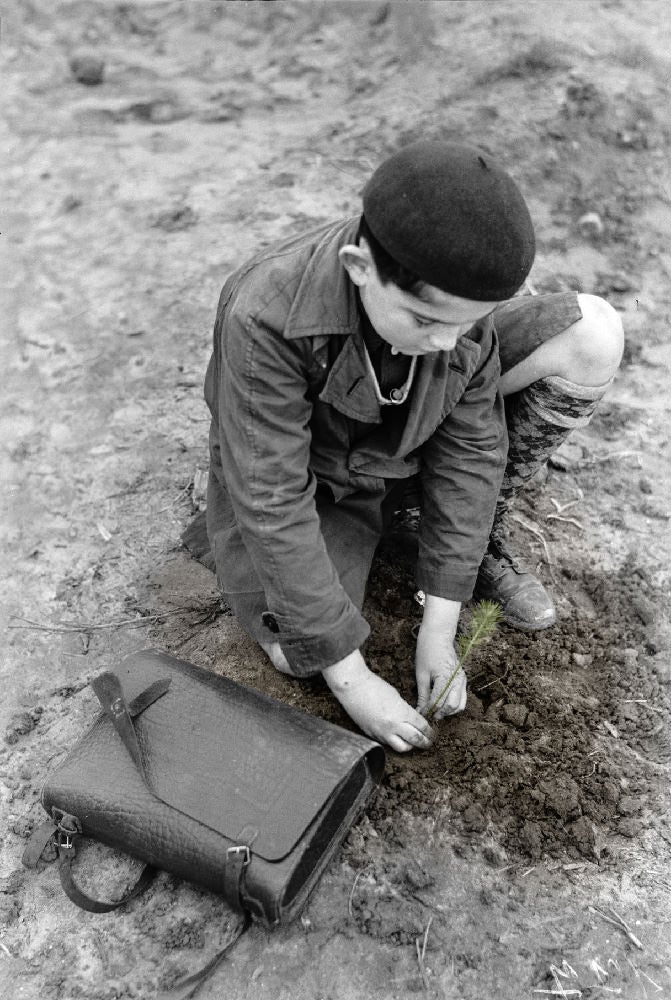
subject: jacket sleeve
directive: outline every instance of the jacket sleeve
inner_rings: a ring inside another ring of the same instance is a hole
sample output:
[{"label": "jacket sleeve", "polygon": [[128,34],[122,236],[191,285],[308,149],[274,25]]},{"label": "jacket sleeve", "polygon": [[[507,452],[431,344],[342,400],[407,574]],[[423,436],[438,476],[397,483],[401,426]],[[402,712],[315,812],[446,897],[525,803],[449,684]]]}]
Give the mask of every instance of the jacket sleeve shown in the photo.
[{"label": "jacket sleeve", "polygon": [[222,317],[219,346],[221,351],[217,375],[214,436],[218,437],[221,471],[240,535],[265,594],[267,606],[278,625],[277,640],[296,675],[307,676],[335,663],[359,647],[369,635],[369,626],[342,587],[323,541],[315,500],[315,478],[310,469],[310,428],[311,404],[308,400],[304,348],[300,341],[287,341],[279,334],[234,311]]},{"label": "jacket sleeve", "polygon": [[487,546],[507,454],[507,436],[502,398],[498,390],[500,367],[495,334],[484,332],[481,338],[481,360],[458,403],[444,419],[422,450],[422,512],[419,529],[419,552],[416,584],[427,593],[456,601],[466,601],[472,596],[479,566]]}]

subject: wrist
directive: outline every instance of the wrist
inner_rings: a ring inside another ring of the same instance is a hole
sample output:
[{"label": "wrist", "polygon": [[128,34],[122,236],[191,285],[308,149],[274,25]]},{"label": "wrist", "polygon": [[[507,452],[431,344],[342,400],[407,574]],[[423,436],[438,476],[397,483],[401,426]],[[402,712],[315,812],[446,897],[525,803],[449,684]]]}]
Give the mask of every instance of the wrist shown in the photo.
[{"label": "wrist", "polygon": [[426,593],[422,625],[431,629],[438,628],[444,633],[450,633],[453,637],[456,633],[461,607],[461,603]]},{"label": "wrist", "polygon": [[362,655],[359,650],[355,650],[343,659],[322,670],[322,674],[328,686],[335,695],[346,691],[362,677],[369,672],[368,668]]}]

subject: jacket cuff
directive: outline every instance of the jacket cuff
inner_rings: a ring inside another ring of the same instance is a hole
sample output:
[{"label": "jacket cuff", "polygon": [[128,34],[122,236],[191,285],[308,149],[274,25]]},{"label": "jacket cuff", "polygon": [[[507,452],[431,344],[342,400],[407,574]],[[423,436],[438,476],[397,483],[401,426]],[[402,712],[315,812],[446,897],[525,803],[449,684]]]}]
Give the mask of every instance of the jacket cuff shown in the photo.
[{"label": "jacket cuff", "polygon": [[416,575],[417,588],[434,596],[457,602],[464,603],[472,598],[477,576],[477,572],[469,574],[457,573],[418,567]]},{"label": "jacket cuff", "polygon": [[337,625],[317,635],[297,635],[285,630],[282,625],[282,616],[274,615],[279,628],[274,638],[279,644],[295,676],[303,678],[316,675],[361,647],[370,634],[370,626],[354,607],[346,621],[339,621]]}]

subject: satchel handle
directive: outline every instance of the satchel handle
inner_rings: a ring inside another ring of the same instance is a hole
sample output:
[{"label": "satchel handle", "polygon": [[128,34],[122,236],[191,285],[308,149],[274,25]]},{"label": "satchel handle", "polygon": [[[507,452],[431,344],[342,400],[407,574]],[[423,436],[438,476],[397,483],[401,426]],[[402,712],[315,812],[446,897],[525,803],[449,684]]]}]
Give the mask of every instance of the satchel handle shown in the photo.
[{"label": "satchel handle", "polygon": [[145,866],[136,882],[124,894],[119,900],[112,902],[101,901],[86,894],[76,883],[72,871],[72,863],[75,857],[77,843],[79,835],[69,835],[67,842],[58,845],[59,863],[59,876],[63,890],[71,901],[81,908],[93,913],[106,913],[116,910],[145,891],[153,881],[158,873],[157,869],[149,865]]},{"label": "satchel handle", "polygon": [[150,865],[146,865],[135,884],[119,900],[112,902],[98,900],[86,894],[76,883],[72,871],[72,866],[76,853],[76,847],[82,836],[81,825],[76,817],[54,807],[53,818],[46,821],[33,831],[23,856],[22,861],[25,867],[35,868],[42,853],[51,842],[54,846],[58,855],[60,880],[64,891],[70,900],[82,909],[95,913],[106,913],[117,909],[146,890],[158,873],[157,869]]}]

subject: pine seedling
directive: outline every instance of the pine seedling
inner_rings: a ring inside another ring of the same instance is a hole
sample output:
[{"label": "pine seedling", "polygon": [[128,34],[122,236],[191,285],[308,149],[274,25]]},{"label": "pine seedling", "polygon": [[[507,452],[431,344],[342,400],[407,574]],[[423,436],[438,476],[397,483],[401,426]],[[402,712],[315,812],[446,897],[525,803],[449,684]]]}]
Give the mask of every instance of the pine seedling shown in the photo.
[{"label": "pine seedling", "polygon": [[458,654],[458,660],[457,665],[439,694],[429,707],[426,713],[426,718],[431,719],[440,704],[448,692],[456,676],[466,660],[477,647],[484,644],[492,637],[501,618],[501,612],[498,604],[491,601],[483,600],[475,606],[468,629],[457,637],[456,643]]}]

